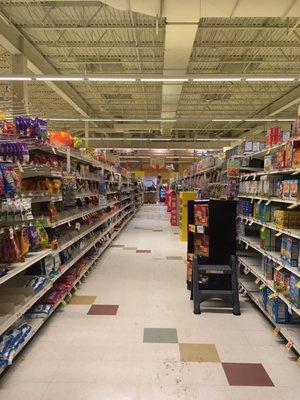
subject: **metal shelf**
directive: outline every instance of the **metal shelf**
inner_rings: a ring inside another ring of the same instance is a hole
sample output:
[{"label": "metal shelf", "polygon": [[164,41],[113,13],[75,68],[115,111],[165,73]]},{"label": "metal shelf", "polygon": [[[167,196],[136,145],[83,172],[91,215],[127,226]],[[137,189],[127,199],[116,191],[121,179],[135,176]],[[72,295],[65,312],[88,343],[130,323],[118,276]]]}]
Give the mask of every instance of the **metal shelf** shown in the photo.
[{"label": "metal shelf", "polygon": [[47,250],[40,250],[42,251],[28,253],[26,257],[24,262],[20,262],[8,264],[1,264],[8,268],[9,272],[5,275],[0,278],[0,284],[2,284],[16,275],[25,270],[35,263],[47,256],[51,254],[51,250],[49,249],[45,249]]},{"label": "metal shelf", "polygon": [[[118,231],[113,234],[109,240],[105,243],[103,247],[100,248],[98,253],[92,258],[80,275],[73,284],[71,290],[76,289],[76,284],[81,283],[81,279],[86,276],[86,275],[90,269],[102,254],[109,246],[122,230],[127,223],[128,223],[138,210],[136,210],[130,217],[126,219],[120,227]],[[65,298],[71,293],[69,292],[64,294],[60,300],[54,305],[51,313],[47,318],[43,318],[31,319],[30,322],[32,329],[26,339],[16,351],[15,356],[21,352],[22,350],[30,341],[40,328],[49,318],[59,306],[63,303]],[[0,374],[3,373],[6,368],[4,367],[0,368]],[[127,212],[121,219],[116,222],[118,222],[132,211]]]},{"label": "metal shelf", "polygon": [[272,260],[277,264],[281,266],[285,269],[288,270],[298,277],[300,277],[300,271],[299,271],[295,268],[291,267],[281,261],[280,257],[280,253],[279,252],[267,251],[261,248],[260,246],[260,242],[258,238],[238,236],[237,238],[248,246],[249,246],[268,258]]},{"label": "metal shelf", "polygon": [[274,287],[274,281],[270,280],[268,280],[263,276],[261,268],[260,269],[261,263],[261,259],[258,259],[254,257],[246,257],[240,256],[239,258],[238,256],[238,261],[249,270],[252,274],[258,278],[259,278],[259,282],[263,283],[265,285],[269,288],[275,293],[276,293],[278,298],[280,298],[283,302],[287,304],[289,310],[293,310],[296,314],[300,316],[300,308],[298,308],[286,297],[281,293],[277,292],[275,288]]},{"label": "metal shelf", "polygon": [[239,218],[252,225],[253,224],[257,224],[264,227],[274,230],[283,234],[285,234],[295,238],[300,239],[300,229],[279,228],[274,225],[274,224],[266,222],[263,222],[259,220],[252,217],[242,216],[244,215],[238,215],[238,219]]},{"label": "metal shelf", "polygon": [[239,278],[239,283],[242,288],[247,294],[255,303],[272,324],[275,327],[274,331],[281,335],[291,346],[299,355],[300,353],[300,328],[299,324],[280,324],[276,323],[272,317],[263,307],[260,301],[260,291],[253,287],[253,286],[246,277]]},{"label": "metal shelf", "polygon": [[290,208],[292,208],[296,207],[300,205],[300,202],[290,199],[282,199],[275,197],[269,197],[259,196],[248,194],[240,194],[239,193],[238,198],[243,198],[257,200],[266,201],[267,203],[267,205],[272,202],[283,203],[289,204],[291,205]]}]

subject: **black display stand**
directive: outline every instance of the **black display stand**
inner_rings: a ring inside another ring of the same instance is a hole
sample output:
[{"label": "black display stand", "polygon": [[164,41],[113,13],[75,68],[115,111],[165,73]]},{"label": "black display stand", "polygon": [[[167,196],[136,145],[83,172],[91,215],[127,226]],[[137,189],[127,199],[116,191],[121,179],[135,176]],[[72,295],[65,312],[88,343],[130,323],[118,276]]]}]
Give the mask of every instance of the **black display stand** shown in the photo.
[{"label": "black display stand", "polygon": [[[188,202],[188,224],[193,226],[195,221],[194,212],[194,204],[208,204],[209,210],[209,226],[204,228],[205,233],[209,234],[209,257],[207,260],[207,264],[229,264],[231,255],[236,255],[236,201],[232,200],[192,200]],[[188,229],[188,253],[194,254],[195,250],[194,241],[194,236],[197,232],[198,227],[195,225],[195,233]]]},{"label": "black display stand", "polygon": [[[194,200],[188,202],[188,222],[189,226],[188,233],[188,253],[193,255],[193,272],[192,283],[188,283],[188,287],[191,291],[191,299],[194,299],[194,313],[200,313],[200,303],[209,298],[219,298],[230,297],[232,301],[234,310],[234,314],[239,315],[238,293],[236,273],[235,257],[236,253],[236,201],[230,200]],[[207,234],[209,238],[209,253],[208,257],[194,255],[195,251],[194,236],[200,232]],[[206,227],[195,225],[194,206],[198,204],[208,204],[208,226]]]}]

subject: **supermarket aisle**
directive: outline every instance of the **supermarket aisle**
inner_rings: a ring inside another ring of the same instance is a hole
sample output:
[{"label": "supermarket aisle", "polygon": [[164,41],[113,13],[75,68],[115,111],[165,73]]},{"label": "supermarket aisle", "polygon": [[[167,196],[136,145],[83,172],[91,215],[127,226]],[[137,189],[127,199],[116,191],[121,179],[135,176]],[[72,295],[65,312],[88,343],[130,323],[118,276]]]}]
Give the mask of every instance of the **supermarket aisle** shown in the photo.
[{"label": "supermarket aisle", "polygon": [[[0,382],[0,399],[7,400],[126,400],[202,399],[217,400],[223,399],[244,400],[263,398],[293,400],[298,399],[300,384],[300,370],[292,360],[292,354],[286,352],[264,317],[247,300],[242,299],[242,315],[236,318],[230,313],[207,312],[195,317],[185,286],[185,244],[181,243],[175,229],[169,226],[167,214],[163,206],[146,205],[137,215],[104,255],[69,305],[60,308],[21,355]],[[246,378],[252,377],[252,386],[243,386]]]}]

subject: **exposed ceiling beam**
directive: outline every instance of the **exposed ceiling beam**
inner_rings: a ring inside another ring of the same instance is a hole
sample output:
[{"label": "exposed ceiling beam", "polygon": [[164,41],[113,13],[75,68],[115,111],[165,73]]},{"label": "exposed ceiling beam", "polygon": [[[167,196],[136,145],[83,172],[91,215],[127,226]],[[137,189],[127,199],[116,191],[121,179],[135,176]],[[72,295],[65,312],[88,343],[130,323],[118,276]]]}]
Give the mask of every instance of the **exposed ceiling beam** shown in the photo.
[{"label": "exposed ceiling beam", "polygon": [[119,140],[115,140],[95,138],[85,138],[85,140],[88,140],[89,147],[100,147],[106,149],[124,149],[128,148],[133,149],[174,149],[183,149],[181,150],[190,149],[206,149],[223,148],[223,146],[230,146],[232,142],[232,138],[227,141],[212,141],[208,139],[207,141],[190,141],[192,142],[165,140],[159,141],[143,140],[135,139],[125,140],[123,139]]},{"label": "exposed ceiling beam", "polygon": [[47,24],[19,24],[15,26],[20,29],[31,29],[54,30],[61,30],[59,29],[67,30],[74,29],[78,30],[82,29],[87,30],[95,29],[100,30],[98,29],[109,30],[122,30],[126,29],[131,30],[136,30],[140,29],[144,30],[148,30],[165,29],[165,24],[159,24],[158,27],[155,25],[143,25],[141,24],[137,25],[133,25],[126,23],[109,24],[105,24],[101,23],[101,24],[95,22],[90,24],[74,23],[67,22],[65,23],[58,23],[49,25]]},{"label": "exposed ceiling beam", "polygon": [[[58,72],[43,56],[24,36],[14,25],[10,24],[0,23],[0,42],[2,46],[12,54],[17,54],[15,55],[23,54],[28,61],[28,68],[35,74],[58,74]],[[94,112],[88,103],[86,103],[76,91],[72,87],[68,82],[61,82],[57,83],[51,82],[46,82],[50,87],[79,113],[83,116],[88,117],[94,114]]]},{"label": "exposed ceiling beam", "polygon": [[147,43],[140,43],[136,44],[135,42],[130,43],[128,42],[93,42],[65,41],[56,42],[41,40],[42,41],[36,40],[32,42],[34,45],[45,46],[52,48],[68,48],[72,47],[85,48],[99,48],[97,49],[106,48],[104,49],[111,48],[134,48],[148,49],[146,48],[153,49],[163,49],[165,44],[160,42],[156,43],[151,42]]}]

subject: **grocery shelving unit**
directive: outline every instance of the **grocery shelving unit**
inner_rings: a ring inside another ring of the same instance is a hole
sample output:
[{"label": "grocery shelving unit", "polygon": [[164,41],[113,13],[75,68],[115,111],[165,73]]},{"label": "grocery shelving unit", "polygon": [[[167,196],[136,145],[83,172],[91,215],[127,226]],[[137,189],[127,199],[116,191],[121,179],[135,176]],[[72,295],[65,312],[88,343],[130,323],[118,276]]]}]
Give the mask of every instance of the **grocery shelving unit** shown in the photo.
[{"label": "grocery shelving unit", "polygon": [[[239,279],[241,291],[248,295],[273,325],[275,334],[280,334],[286,341],[286,350],[292,349],[300,356],[300,306],[299,299],[295,300],[294,293],[300,290],[300,278],[299,259],[295,260],[294,251],[290,249],[290,258],[285,256],[286,251],[283,239],[289,240],[295,250],[299,248],[300,232],[300,227],[297,222],[293,222],[292,218],[297,218],[300,203],[297,195],[298,191],[297,185],[300,169],[295,158],[297,142],[299,138],[292,138],[288,141],[271,146],[259,151],[248,154],[248,157],[264,160],[264,166],[259,170],[241,175],[240,192],[238,196],[240,205],[237,217],[238,231],[237,240],[244,247],[238,259],[241,269],[241,274]],[[296,181],[296,195],[291,186]],[[278,152],[284,153],[283,157],[279,158]],[[269,240],[265,241],[265,231]],[[282,312],[277,314],[277,306]],[[290,281],[292,277],[293,285],[292,290]],[[293,294],[293,301],[291,297],[291,289]],[[277,159],[282,160],[280,165]],[[285,218],[284,222],[279,220]],[[284,280],[278,282],[279,278]]]},{"label": "grocery shelving unit", "polygon": [[[0,278],[0,335],[23,324],[31,328],[24,339],[12,353],[12,360],[0,366],[1,374],[15,357],[61,304],[65,304],[94,267],[99,258],[139,209],[143,203],[143,186],[138,179],[133,178],[125,172],[116,170],[113,166],[81,154],[78,150],[73,151],[48,145],[33,145],[29,147],[29,152],[37,152],[50,154],[59,157],[63,160],[64,165],[70,165],[74,170],[73,175],[77,182],[92,182],[103,187],[97,186],[98,190],[86,190],[76,193],[75,200],[81,202],[80,207],[74,205],[63,207],[59,206],[64,196],[62,192],[50,193],[46,190],[32,191],[20,194],[15,194],[15,198],[23,197],[30,198],[31,204],[52,203],[58,204],[60,211],[55,218],[48,215],[34,215],[33,219],[17,222],[0,220],[0,236],[9,230],[12,234],[15,230],[34,225],[34,221],[38,218],[46,229],[49,237],[57,237],[56,242],[50,241],[45,248],[27,253],[23,260],[0,265],[7,271]],[[17,171],[21,173],[23,179],[42,178],[62,179],[65,173],[61,170],[33,164],[15,165],[9,164]],[[32,319],[30,313],[37,304],[47,304],[47,299],[56,289],[60,281],[72,272],[76,271],[76,278],[69,285],[67,291],[63,292],[51,306],[50,312],[45,316]],[[30,287],[24,287],[25,281],[35,276],[42,276],[46,278],[43,286],[36,290]],[[52,260],[54,264],[59,260],[59,265],[57,269],[42,274],[40,268],[46,266],[46,260]],[[82,163],[93,170],[80,174],[77,167]],[[67,258],[63,259],[62,254],[68,254]],[[85,199],[92,201],[86,203]],[[77,263],[81,263],[77,269]]]}]

